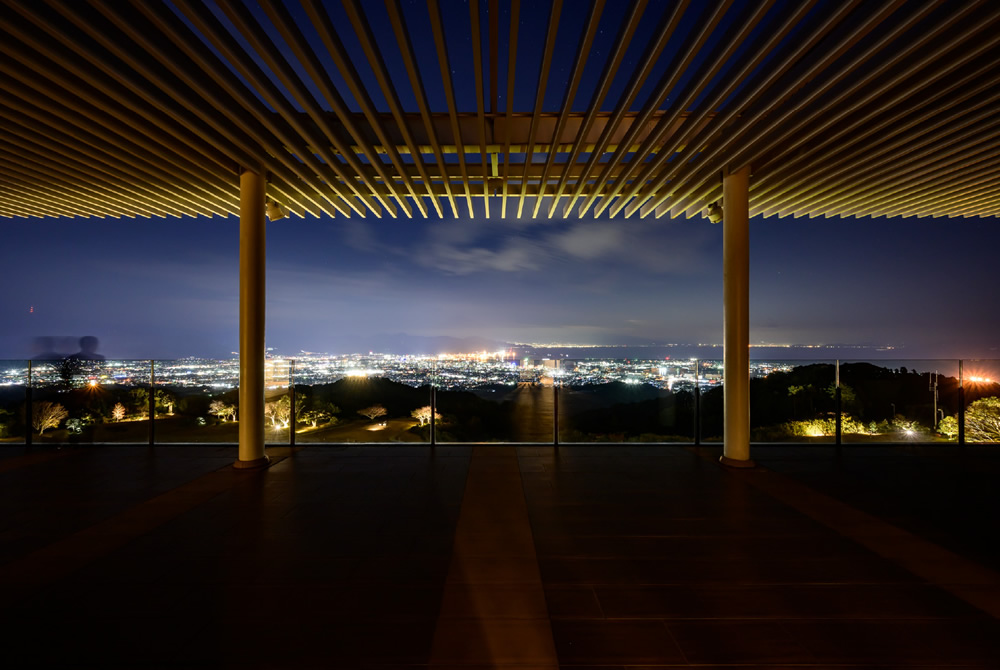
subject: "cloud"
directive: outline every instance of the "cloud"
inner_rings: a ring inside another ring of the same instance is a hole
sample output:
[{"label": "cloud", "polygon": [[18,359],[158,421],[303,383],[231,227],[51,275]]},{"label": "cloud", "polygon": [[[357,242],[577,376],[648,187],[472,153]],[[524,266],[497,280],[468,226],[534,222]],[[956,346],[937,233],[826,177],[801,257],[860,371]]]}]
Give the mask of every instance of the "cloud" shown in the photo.
[{"label": "cloud", "polygon": [[603,222],[598,223],[589,222],[574,225],[567,230],[552,234],[549,240],[552,247],[580,259],[592,260],[621,250],[625,240],[622,228],[616,224]]},{"label": "cloud", "polygon": [[462,248],[456,244],[438,243],[430,245],[419,252],[417,260],[420,265],[440,270],[448,274],[463,275],[486,271],[513,272],[535,271],[541,268],[547,254],[537,246],[525,240],[514,238],[496,250],[481,246]]}]

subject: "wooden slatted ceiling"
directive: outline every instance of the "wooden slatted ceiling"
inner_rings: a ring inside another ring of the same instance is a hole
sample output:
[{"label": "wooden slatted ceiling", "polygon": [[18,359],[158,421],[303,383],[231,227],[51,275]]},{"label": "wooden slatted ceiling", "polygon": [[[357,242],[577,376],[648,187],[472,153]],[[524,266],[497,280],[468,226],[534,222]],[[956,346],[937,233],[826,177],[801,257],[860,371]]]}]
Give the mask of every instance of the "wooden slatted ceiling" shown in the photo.
[{"label": "wooden slatted ceiling", "polygon": [[721,173],[751,165],[751,213],[767,215],[910,216],[995,216],[1000,214],[1000,3],[993,1],[775,0],[739,1],[579,0],[430,0],[416,6],[395,0],[292,1],[268,0],[0,0],[0,217],[234,215],[238,209],[237,172],[244,168],[267,172],[269,195],[300,216],[533,216],[694,216],[721,197]]}]

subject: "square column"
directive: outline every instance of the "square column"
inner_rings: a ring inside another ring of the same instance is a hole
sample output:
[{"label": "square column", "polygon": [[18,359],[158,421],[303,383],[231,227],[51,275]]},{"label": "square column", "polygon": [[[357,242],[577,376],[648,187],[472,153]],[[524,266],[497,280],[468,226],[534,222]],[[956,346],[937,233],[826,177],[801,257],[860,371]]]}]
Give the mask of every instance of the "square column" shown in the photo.
[{"label": "square column", "polygon": [[248,469],[266,467],[269,461],[265,454],[264,427],[265,291],[265,256],[266,234],[265,211],[265,176],[245,169],[240,176],[240,280],[239,349],[240,353],[239,420],[239,441],[238,458],[234,464],[235,469]]},{"label": "square column", "polygon": [[724,453],[720,460],[723,464],[734,467],[753,467],[754,463],[750,459],[749,434],[750,423],[749,410],[749,187],[750,165],[732,173],[726,171],[723,178],[724,297]]}]

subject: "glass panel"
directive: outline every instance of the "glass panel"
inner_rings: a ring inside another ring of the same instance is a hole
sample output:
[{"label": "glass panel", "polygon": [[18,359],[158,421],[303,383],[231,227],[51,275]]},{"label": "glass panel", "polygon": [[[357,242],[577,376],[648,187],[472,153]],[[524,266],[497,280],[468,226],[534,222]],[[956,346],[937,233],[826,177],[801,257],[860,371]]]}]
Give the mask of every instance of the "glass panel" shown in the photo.
[{"label": "glass panel", "polygon": [[554,386],[559,370],[553,361],[510,361],[504,355],[484,355],[475,357],[447,358],[438,361],[436,375],[436,408],[441,417],[436,426],[436,438],[438,443],[455,442],[535,442],[552,443],[555,402]]},{"label": "glass panel", "polygon": [[[759,360],[750,362],[750,408],[751,442],[835,443],[836,426],[835,373],[835,361],[789,361]],[[842,388],[842,397],[849,389]]]},{"label": "glass panel", "polygon": [[591,359],[587,360],[563,360],[559,383],[559,440],[566,443],[613,442],[692,442],[694,438],[695,374],[697,368],[694,360],[673,361],[622,359]]},{"label": "glass panel", "polygon": [[843,442],[848,443],[895,443],[953,441],[957,439],[957,424],[946,418],[958,416],[958,362],[954,360],[856,360],[841,362],[840,375],[843,409]]},{"label": "glass panel", "polygon": [[303,407],[301,392],[293,401],[292,394],[294,361],[285,359],[266,359],[265,364],[265,374],[264,435],[265,443],[269,445],[289,445],[293,413],[301,414]]},{"label": "glass panel", "polygon": [[25,418],[26,391],[28,376],[28,361],[0,361],[0,444],[24,444],[27,432]]},{"label": "glass panel", "polygon": [[697,385],[698,383],[700,432],[701,443],[721,443],[723,439],[724,412],[723,393],[723,360],[719,359],[698,360],[697,364],[698,370]]},{"label": "glass panel", "polygon": [[220,360],[187,358],[188,359],[154,361],[156,411],[155,432],[155,443],[220,443],[233,444],[238,442],[239,371],[239,359]]},{"label": "glass panel", "polygon": [[980,359],[963,361],[963,379],[965,402],[965,439],[967,443],[1000,443],[1000,360],[993,360]]},{"label": "glass panel", "polygon": [[429,442],[430,390],[434,377],[435,360],[427,357],[370,354],[335,357],[312,357],[295,361],[294,370],[296,401],[296,443],[376,443]]},{"label": "glass panel", "polygon": [[149,439],[149,361],[107,360],[103,361],[67,358],[62,360],[33,363],[32,422],[35,443],[120,443],[147,444]]}]

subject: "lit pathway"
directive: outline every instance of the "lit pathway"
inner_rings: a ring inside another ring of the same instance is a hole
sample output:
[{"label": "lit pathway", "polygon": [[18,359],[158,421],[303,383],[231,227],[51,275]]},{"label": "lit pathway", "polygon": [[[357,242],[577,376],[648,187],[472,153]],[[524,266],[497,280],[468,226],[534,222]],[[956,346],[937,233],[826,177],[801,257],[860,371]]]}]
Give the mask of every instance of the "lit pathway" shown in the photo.
[{"label": "lit pathway", "polygon": [[440,616],[435,633],[430,662],[431,668],[445,668],[460,664],[480,664],[497,668],[530,666],[539,670],[557,670],[558,663],[523,490],[521,474],[515,448],[474,447],[454,541],[453,555],[444,590]]}]

